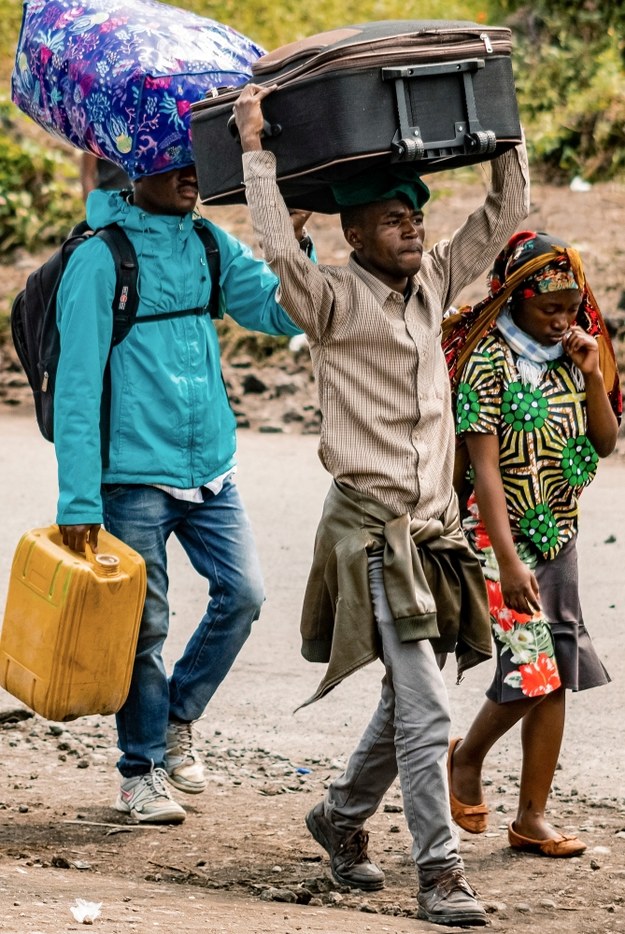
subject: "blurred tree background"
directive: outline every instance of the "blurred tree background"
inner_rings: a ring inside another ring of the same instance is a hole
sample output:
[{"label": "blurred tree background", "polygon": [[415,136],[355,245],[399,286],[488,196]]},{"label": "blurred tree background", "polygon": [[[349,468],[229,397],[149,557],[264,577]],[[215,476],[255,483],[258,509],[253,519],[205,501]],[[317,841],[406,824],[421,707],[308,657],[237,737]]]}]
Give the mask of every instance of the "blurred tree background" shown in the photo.
[{"label": "blurred tree background", "polygon": [[[178,0],[176,5],[232,25],[267,49],[346,23],[385,19],[467,19],[487,24],[510,25],[514,35],[514,68],[522,119],[525,126],[534,172],[563,183],[578,175],[590,181],[625,178],[625,4],[620,0],[424,0],[412,6],[404,0],[317,0],[312,5],[293,0]],[[56,242],[82,212],[75,151],[47,136],[10,103],[10,73],[21,20],[21,0],[0,0],[0,155],[0,246],[5,259],[18,247],[31,250]]]},{"label": "blurred tree background", "polygon": [[591,181],[625,177],[625,4],[619,0],[494,0],[489,7],[496,21],[505,23],[513,29],[515,41],[515,74],[520,109],[528,137],[534,165],[542,167],[550,180],[567,181],[577,174]]}]

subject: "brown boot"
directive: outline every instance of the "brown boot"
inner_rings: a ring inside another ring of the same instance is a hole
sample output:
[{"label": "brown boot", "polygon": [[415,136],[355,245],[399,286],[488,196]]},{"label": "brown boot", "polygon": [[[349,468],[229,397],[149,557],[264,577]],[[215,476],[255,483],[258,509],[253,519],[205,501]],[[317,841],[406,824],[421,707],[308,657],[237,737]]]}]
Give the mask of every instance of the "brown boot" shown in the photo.
[{"label": "brown boot", "polygon": [[417,918],[449,926],[482,926],[488,924],[485,910],[478,900],[475,892],[466,879],[462,868],[458,867],[447,871],[437,878],[432,884],[421,887],[418,896],[418,907]]},{"label": "brown boot", "polygon": [[367,851],[368,835],[362,828],[346,833],[340,833],[325,815],[323,801],[312,809],[306,817],[306,825],[313,837],[330,855],[332,874],[335,880],[342,884],[365,891],[373,891],[382,888],[384,884],[384,872],[369,859]]}]

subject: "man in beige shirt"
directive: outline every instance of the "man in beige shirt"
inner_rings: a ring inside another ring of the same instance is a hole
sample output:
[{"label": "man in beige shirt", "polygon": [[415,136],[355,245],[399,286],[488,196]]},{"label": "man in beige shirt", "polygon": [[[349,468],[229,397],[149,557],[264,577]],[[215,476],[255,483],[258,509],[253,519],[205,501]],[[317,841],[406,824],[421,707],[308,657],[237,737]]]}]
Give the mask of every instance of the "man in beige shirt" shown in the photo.
[{"label": "man in beige shirt", "polygon": [[[451,237],[425,252],[422,206],[429,194],[423,183],[391,185],[376,196],[353,197],[340,215],[345,237],[353,251],[346,266],[314,265],[294,242],[288,211],[276,184],[276,156],[262,150],[262,99],[274,89],[247,85],[234,107],[243,149],[244,180],[252,219],[268,262],[281,281],[281,304],[308,336],[323,418],[319,454],[335,481],[326,503],[318,537],[331,552],[332,585],[338,599],[321,601],[322,608],[304,605],[304,653],[314,661],[331,660],[333,641],[349,647],[350,639],[336,629],[341,603],[341,583],[355,563],[344,559],[345,518],[367,554],[368,574],[359,576],[363,615],[374,618],[378,651],[385,667],[381,700],[343,775],[331,783],[325,798],[306,817],[308,829],[330,855],[333,876],[341,883],[366,890],[379,889],[385,874],[369,859],[364,823],[376,810],[395,777],[399,776],[419,881],[419,917],[440,924],[485,925],[486,915],[465,877],[450,814],[446,768],[450,715],[446,690],[427,630],[433,614],[425,607],[421,615],[423,636],[406,635],[406,619],[390,608],[408,602],[389,597],[398,534],[403,565],[422,560],[427,577],[432,562],[422,557],[457,532],[457,504],[452,489],[454,434],[449,382],[440,342],[441,316],[467,284],[487,270],[503,245],[529,211],[529,184],[524,146],[518,147],[493,160],[490,190],[484,204]],[[316,629],[307,625],[322,612],[325,618]],[[436,603],[436,575],[428,578]],[[355,578],[348,578],[352,595]]]}]

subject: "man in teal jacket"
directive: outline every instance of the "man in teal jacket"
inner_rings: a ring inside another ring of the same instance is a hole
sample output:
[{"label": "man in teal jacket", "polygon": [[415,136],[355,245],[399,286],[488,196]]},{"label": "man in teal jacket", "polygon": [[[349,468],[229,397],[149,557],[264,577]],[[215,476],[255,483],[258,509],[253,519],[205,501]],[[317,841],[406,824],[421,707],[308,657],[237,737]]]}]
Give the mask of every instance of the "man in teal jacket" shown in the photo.
[{"label": "man in teal jacket", "polygon": [[[217,333],[210,315],[193,315],[150,321],[158,313],[207,306],[211,285],[205,249],[194,228],[197,181],[194,165],[135,180],[132,197],[109,191],[92,191],[87,203],[87,221],[95,229],[115,222],[123,228],[135,248],[139,265],[137,318],[143,318],[111,352],[110,450],[104,467],[101,452],[100,409],[105,369],[111,342],[115,268],[109,248],[99,237],[88,240],[72,253],[59,290],[57,306],[61,345],[56,384],[54,432],[59,481],[58,521],[66,545],[83,552],[87,539],[95,550],[100,524],[144,556],[149,579],[129,697],[117,717],[121,783],[115,808],[142,822],[163,823],[184,821],[185,811],[171,796],[167,783],[191,795],[205,789],[203,768],[193,744],[192,728],[230,668],[260,612],[264,596],[261,572],[250,525],[235,485],[235,422],[222,377]],[[220,252],[220,310],[245,327],[273,334],[300,334],[277,300],[279,280],[247,247],[205,219],[215,236]],[[168,630],[166,543],[172,532],[179,539],[196,571],[208,580],[210,595],[207,610],[168,679],[160,652]],[[294,221],[296,236],[302,238],[299,215]]]}]

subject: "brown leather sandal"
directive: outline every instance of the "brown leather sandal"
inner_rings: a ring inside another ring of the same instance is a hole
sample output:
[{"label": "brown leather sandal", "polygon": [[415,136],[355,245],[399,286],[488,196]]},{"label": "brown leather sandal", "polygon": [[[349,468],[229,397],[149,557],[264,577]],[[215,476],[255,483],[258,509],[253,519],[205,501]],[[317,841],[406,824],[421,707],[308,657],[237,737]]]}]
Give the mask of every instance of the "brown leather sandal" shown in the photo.
[{"label": "brown leather sandal", "polygon": [[454,796],[452,789],[453,754],[458,744],[462,741],[462,737],[456,737],[450,741],[448,752],[447,767],[450,805],[452,818],[457,825],[468,832],[474,834],[480,834],[486,831],[488,826],[488,807],[484,801],[476,805],[468,805],[461,802]]},{"label": "brown leather sandal", "polygon": [[568,858],[580,855],[586,850],[587,846],[577,836],[560,834],[558,838],[539,840],[526,837],[516,832],[512,821],[508,827],[508,836],[510,847],[519,851],[536,853],[540,855],[555,858]]}]

